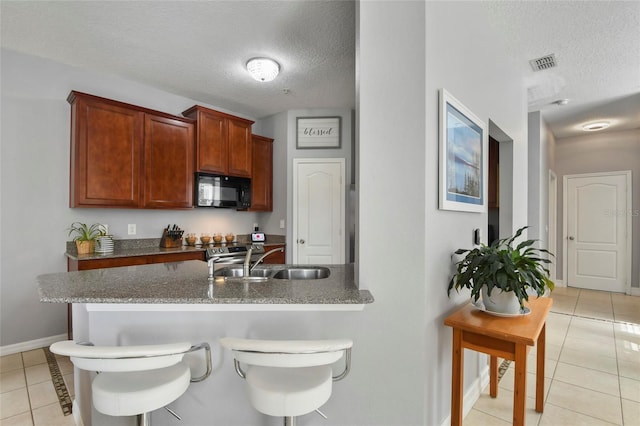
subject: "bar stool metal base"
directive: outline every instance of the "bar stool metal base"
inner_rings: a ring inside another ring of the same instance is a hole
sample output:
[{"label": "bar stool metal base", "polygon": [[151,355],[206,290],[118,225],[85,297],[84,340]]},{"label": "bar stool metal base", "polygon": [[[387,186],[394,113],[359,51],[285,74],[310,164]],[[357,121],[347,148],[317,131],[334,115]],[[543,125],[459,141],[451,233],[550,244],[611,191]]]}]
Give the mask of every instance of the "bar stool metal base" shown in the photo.
[{"label": "bar stool metal base", "polygon": [[296,426],[296,417],[290,416],[288,417],[284,417],[284,426]]}]

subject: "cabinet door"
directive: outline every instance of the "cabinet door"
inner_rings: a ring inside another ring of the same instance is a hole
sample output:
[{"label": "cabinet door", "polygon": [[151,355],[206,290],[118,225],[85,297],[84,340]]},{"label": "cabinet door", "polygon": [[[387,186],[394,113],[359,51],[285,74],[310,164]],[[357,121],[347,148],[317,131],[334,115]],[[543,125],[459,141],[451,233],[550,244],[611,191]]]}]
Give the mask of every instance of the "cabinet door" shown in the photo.
[{"label": "cabinet door", "polygon": [[252,135],[253,145],[252,161],[253,161],[252,169],[251,188],[251,211],[272,211],[273,207],[273,196],[272,192],[273,184],[273,139],[268,138],[256,135]]},{"label": "cabinet door", "polygon": [[[269,255],[264,259],[263,263],[268,264],[286,264],[286,251],[284,250],[281,252],[276,252]],[[265,252],[279,247],[285,248],[285,244],[281,245],[273,245],[265,246]]]},{"label": "cabinet door", "polygon": [[228,154],[229,175],[234,176],[247,177],[251,177],[252,157],[251,124],[245,121],[227,119],[228,143]]},{"label": "cabinet door", "polygon": [[191,123],[169,118],[145,114],[144,169],[144,207],[151,208],[191,208],[193,204],[193,161],[194,125]]},{"label": "cabinet door", "polygon": [[98,98],[72,93],[69,99],[72,106],[71,133],[70,207],[137,207],[139,202],[140,184],[141,150],[143,134],[143,113]]},{"label": "cabinet door", "polygon": [[203,172],[216,173],[228,175],[228,154],[227,131],[227,120],[221,116],[200,111],[197,115],[197,137],[198,141],[197,148],[197,170]]}]

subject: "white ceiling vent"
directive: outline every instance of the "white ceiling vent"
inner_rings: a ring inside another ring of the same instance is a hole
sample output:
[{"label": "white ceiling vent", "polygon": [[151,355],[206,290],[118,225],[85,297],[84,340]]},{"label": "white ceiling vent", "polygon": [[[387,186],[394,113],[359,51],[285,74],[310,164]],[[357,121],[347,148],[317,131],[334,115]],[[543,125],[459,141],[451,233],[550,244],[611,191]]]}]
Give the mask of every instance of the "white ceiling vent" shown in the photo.
[{"label": "white ceiling vent", "polygon": [[555,67],[557,66],[557,62],[554,54],[551,54],[535,59],[529,61],[531,66],[534,71],[539,71]]}]

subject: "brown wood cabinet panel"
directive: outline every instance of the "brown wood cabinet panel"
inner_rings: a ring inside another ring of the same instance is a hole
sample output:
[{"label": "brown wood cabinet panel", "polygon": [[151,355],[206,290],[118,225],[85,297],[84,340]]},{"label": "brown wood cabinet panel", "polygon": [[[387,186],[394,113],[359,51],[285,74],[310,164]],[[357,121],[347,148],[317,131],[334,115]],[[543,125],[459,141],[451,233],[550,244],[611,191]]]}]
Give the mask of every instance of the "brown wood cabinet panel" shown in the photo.
[{"label": "brown wood cabinet panel", "polygon": [[70,207],[166,208],[193,208],[193,155],[195,140],[193,120],[188,119],[88,94],[72,91],[68,98],[71,108]]},{"label": "brown wood cabinet panel", "polygon": [[252,156],[251,129],[253,121],[244,119],[197,105],[183,112],[184,116],[196,120],[196,170],[202,172],[244,177],[251,177],[251,160]]},{"label": "brown wood cabinet panel", "polygon": [[[286,249],[281,252],[276,252],[268,256],[264,259],[263,263],[268,264],[286,264]],[[271,245],[265,246],[265,251],[272,250],[279,247],[285,248],[284,244],[280,245]]]},{"label": "brown wood cabinet panel", "polygon": [[256,135],[252,135],[253,146],[252,171],[251,186],[252,190],[251,195],[251,211],[273,211],[273,139],[268,138]]},{"label": "brown wood cabinet panel", "polygon": [[136,207],[139,201],[140,185],[141,150],[143,134],[143,113],[104,99],[71,92],[68,100],[72,107],[71,130],[70,203],[70,207]]},{"label": "brown wood cabinet panel", "polygon": [[82,260],[68,259],[68,271],[73,271],[130,266],[149,264],[175,262],[191,260],[205,260],[205,251],[190,251],[188,252],[181,252],[161,254],[110,258]]},{"label": "brown wood cabinet panel", "polygon": [[197,114],[197,138],[198,142],[197,147],[197,170],[205,172],[216,173],[228,175],[228,143],[224,143],[227,139],[227,122],[223,116],[200,112]]},{"label": "brown wood cabinet panel", "polygon": [[194,125],[183,121],[146,114],[145,118],[144,167],[144,201],[143,206],[149,208],[191,208],[193,204],[193,163]]},{"label": "brown wood cabinet panel", "polygon": [[251,125],[245,121],[229,119],[228,124],[229,163],[229,175],[234,176],[251,177],[252,167],[252,148]]}]

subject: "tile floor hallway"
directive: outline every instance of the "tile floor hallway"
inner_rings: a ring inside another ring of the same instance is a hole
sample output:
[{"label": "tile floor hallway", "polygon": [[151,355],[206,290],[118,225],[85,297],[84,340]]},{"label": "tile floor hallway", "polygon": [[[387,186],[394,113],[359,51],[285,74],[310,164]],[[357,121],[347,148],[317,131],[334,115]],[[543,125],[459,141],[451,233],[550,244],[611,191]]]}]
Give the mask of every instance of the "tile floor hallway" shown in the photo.
[{"label": "tile floor hallway", "polygon": [[[528,398],[527,426],[604,425],[640,426],[640,297],[559,287],[552,294],[554,304],[547,323],[547,344],[545,380],[545,403],[543,415],[533,411],[534,398]],[[63,416],[50,376],[44,352],[37,350],[0,357],[0,426],[70,426],[74,425],[72,416]],[[498,426],[511,424],[513,379],[513,364],[500,381],[498,398],[490,399],[487,388],[464,420],[464,426]],[[70,393],[73,393],[73,367],[68,358],[58,356],[57,361]],[[535,382],[535,351],[531,349],[528,365],[529,371],[527,396],[534,396]]]},{"label": "tile floor hallway", "polygon": [[[604,292],[559,287],[551,293],[554,302],[547,324],[544,413],[535,413],[535,349],[530,350],[528,361],[526,424],[530,426],[538,425],[542,426],[583,425],[587,426],[606,425],[640,426],[640,297]],[[464,426],[511,425],[513,401],[513,362],[509,368],[499,383],[498,398],[491,398],[487,387],[464,420]]]}]

